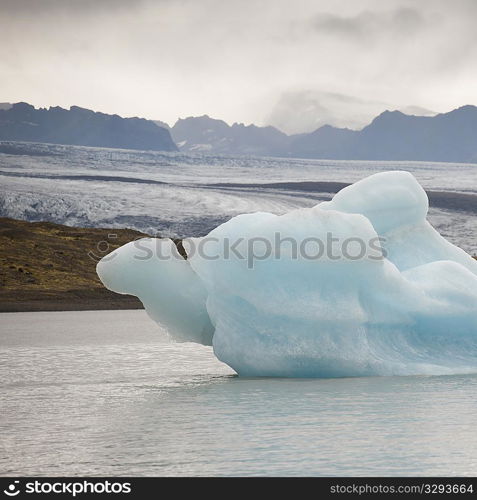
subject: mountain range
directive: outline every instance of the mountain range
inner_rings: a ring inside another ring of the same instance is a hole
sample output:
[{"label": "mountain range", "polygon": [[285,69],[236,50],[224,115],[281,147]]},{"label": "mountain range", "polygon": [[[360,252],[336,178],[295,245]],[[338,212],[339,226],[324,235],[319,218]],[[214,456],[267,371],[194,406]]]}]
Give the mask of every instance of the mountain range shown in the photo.
[{"label": "mountain range", "polygon": [[199,117],[191,117],[178,120],[170,130],[173,138],[181,151],[196,152],[208,152],[216,154],[235,154],[265,156],[282,156],[287,154],[287,145],[289,138],[286,134],[271,126],[261,127],[236,123],[230,126],[222,120],[213,119],[206,115]]},{"label": "mountain range", "polygon": [[68,110],[58,107],[36,109],[30,105],[22,102],[17,104],[0,103],[0,140],[44,142],[129,149],[198,152],[221,154],[347,160],[374,160],[460,162],[477,162],[477,106],[468,105],[433,116],[418,116],[396,111],[384,111],[362,130],[353,130],[325,125],[310,133],[288,135],[271,126],[262,127],[237,123],[230,125],[223,121],[206,116],[181,118],[171,127],[163,122],[105,114],[74,106]]},{"label": "mountain range", "polygon": [[111,115],[93,111],[76,106],[72,106],[69,110],[59,107],[42,108],[36,109],[29,104],[22,102],[11,105],[1,102],[0,109],[0,140],[39,142],[126,149],[178,151],[167,129],[159,127],[152,121],[139,118],[123,118],[117,115]]},{"label": "mountain range", "polygon": [[306,158],[348,160],[388,160],[460,162],[477,162],[477,106],[466,105],[447,113],[438,114],[434,116],[416,116],[397,111],[385,111],[378,116],[368,125],[361,130],[353,130],[325,125],[310,133],[287,135],[273,127],[259,127],[252,125],[234,124],[230,126],[223,121],[204,116],[179,119],[170,130],[173,138],[181,151],[200,151],[212,153],[261,155]]}]

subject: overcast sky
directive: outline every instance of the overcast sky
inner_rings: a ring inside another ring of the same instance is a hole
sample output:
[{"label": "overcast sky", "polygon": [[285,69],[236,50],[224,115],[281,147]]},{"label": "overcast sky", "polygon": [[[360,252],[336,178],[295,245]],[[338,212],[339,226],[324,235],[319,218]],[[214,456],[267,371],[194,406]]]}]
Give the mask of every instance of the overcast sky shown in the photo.
[{"label": "overcast sky", "polygon": [[477,0],[87,0],[0,0],[0,102],[28,101],[36,106],[75,105],[125,116],[139,116],[174,123],[177,118],[206,114],[226,121],[275,125],[287,132],[311,130],[324,123],[358,128],[385,108],[415,110],[412,106],[441,113],[465,104],[477,104]]}]

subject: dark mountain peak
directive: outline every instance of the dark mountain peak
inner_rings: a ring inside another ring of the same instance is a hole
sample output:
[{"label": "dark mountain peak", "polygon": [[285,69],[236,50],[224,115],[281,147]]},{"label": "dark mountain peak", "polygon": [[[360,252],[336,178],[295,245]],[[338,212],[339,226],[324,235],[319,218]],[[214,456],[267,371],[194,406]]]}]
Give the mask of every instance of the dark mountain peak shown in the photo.
[{"label": "dark mountain peak", "polygon": [[165,128],[166,130],[170,130],[171,128],[168,124],[160,120],[153,120],[153,121],[157,126],[161,128]]},{"label": "dark mountain peak", "polygon": [[331,131],[339,130],[339,128],[328,124],[327,124],[320,126],[320,127],[312,132],[310,133],[314,134],[327,133]]},{"label": "dark mountain peak", "polygon": [[33,111],[35,110],[34,106],[31,105],[25,102],[17,102],[19,103],[14,103],[8,111],[10,110],[19,111]]},{"label": "dark mountain peak", "polygon": [[477,106],[471,105],[465,105],[451,111],[447,113],[443,113],[440,115],[477,115]]},{"label": "dark mountain peak", "polygon": [[[73,112],[86,114],[93,115],[96,113],[92,110],[74,105],[73,104],[70,108],[70,111]],[[118,115],[114,115],[112,116],[116,116]],[[101,113],[100,113],[98,114],[103,114]]]},{"label": "dark mountain peak", "polygon": [[391,128],[401,127],[405,123],[409,121],[420,120],[430,118],[428,117],[408,115],[400,111],[396,110],[386,110],[373,119],[371,123],[362,129],[362,132],[369,133],[369,131],[380,130]]},{"label": "dark mountain peak", "polygon": [[347,135],[356,133],[356,131],[346,128],[341,128],[326,124],[320,127],[314,131],[308,134],[299,134],[302,135],[306,135],[321,136],[325,137],[341,135]]},{"label": "dark mountain peak", "polygon": [[230,154],[248,154],[265,155],[284,154],[287,136],[273,127],[259,127],[253,124],[246,125],[242,123],[235,122],[230,126],[222,120],[212,118],[207,115],[196,117],[190,117],[178,120],[171,130],[174,139],[183,151],[203,151]]},{"label": "dark mountain peak", "polygon": [[378,116],[384,115],[385,116],[400,116],[405,115],[410,116],[405,113],[399,110],[385,110],[379,115]]},{"label": "dark mountain peak", "polygon": [[245,125],[245,124],[240,122],[236,122],[230,127],[233,132],[255,134],[261,136],[265,135],[269,137],[276,136],[280,136],[286,139],[288,136],[275,127],[271,126],[258,126],[254,124]]},{"label": "dark mountain peak", "polygon": [[191,130],[198,131],[207,129],[214,129],[224,130],[229,128],[228,124],[222,120],[212,118],[207,115],[201,115],[203,116],[194,117],[192,116],[184,118],[179,118],[172,128],[173,131],[186,130]]},{"label": "dark mountain peak", "polygon": [[410,115],[397,110],[386,110],[374,119],[370,124],[359,131],[324,126],[311,133],[292,137],[289,150],[289,156],[331,159],[422,161],[462,162],[477,162],[477,144],[475,139],[477,131],[477,106],[467,105],[447,113],[434,116]]},{"label": "dark mountain peak", "polygon": [[373,119],[370,125],[374,123],[383,123],[397,120],[398,119],[402,119],[405,117],[411,116],[413,115],[408,115],[398,110],[385,110],[380,114]]},{"label": "dark mountain peak", "polygon": [[15,104],[9,109],[0,111],[0,140],[40,142],[89,146],[131,149],[176,151],[177,149],[168,131],[155,125],[153,121],[137,118],[122,118],[118,115],[110,115],[75,106],[68,110],[58,106],[54,107],[36,109],[28,103],[21,102]]},{"label": "dark mountain peak", "polygon": [[260,127],[265,130],[275,131],[280,133],[284,135],[287,135],[279,129],[275,127],[270,125],[265,125],[267,126]]},{"label": "dark mountain peak", "polygon": [[477,110],[477,106],[468,104],[466,105],[464,105],[456,109],[456,111],[462,110],[476,112]]},{"label": "dark mountain peak", "polygon": [[211,121],[216,122],[221,120],[210,118],[210,116],[206,114],[203,115],[199,116],[190,116],[183,118],[179,118],[176,123],[179,122],[202,122]]},{"label": "dark mountain peak", "polygon": [[177,134],[181,135],[188,134],[201,135],[205,132],[210,133],[210,131],[224,131],[229,129],[229,125],[222,120],[210,118],[207,114],[202,116],[196,117],[179,118],[172,128],[173,134]]},{"label": "dark mountain peak", "polygon": [[234,122],[231,127],[233,129],[248,130],[252,130],[265,129],[265,127],[259,127],[253,124],[244,125],[246,124],[242,122]]}]

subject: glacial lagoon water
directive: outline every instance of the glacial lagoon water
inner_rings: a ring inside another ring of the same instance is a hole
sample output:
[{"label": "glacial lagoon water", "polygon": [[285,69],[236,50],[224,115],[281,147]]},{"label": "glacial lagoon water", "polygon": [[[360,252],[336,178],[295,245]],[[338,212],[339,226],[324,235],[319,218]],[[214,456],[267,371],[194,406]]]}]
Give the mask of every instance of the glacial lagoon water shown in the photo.
[{"label": "glacial lagoon water", "polygon": [[241,378],[215,358],[210,348],[193,344],[173,344],[142,310],[115,311],[17,313],[0,314],[0,475],[277,476],[407,475],[464,476],[477,474],[477,375],[322,379]]}]

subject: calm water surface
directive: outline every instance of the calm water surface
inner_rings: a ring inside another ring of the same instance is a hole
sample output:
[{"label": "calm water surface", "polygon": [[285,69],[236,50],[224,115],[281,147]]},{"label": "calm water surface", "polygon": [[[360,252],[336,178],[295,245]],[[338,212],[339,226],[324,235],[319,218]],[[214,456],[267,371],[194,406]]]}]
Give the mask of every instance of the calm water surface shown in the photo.
[{"label": "calm water surface", "polygon": [[244,379],[236,377],[233,371],[215,359],[210,349],[192,344],[172,344],[143,311],[94,311],[88,312],[20,313],[0,314],[0,475],[241,475],[477,475],[477,376],[399,377],[311,380],[293,379]]}]

